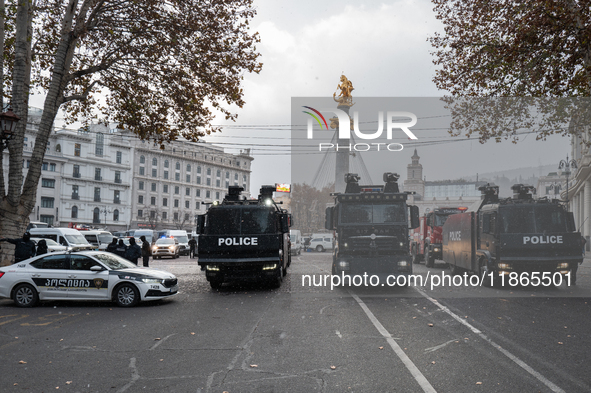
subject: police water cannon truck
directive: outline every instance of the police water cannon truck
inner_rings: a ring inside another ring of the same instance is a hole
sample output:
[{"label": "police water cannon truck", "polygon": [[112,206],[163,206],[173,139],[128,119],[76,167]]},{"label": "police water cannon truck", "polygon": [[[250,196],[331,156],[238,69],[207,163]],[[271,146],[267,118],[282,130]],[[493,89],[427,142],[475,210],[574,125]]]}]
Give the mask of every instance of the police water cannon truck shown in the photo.
[{"label": "police water cannon truck", "polygon": [[574,284],[576,280],[576,271],[583,258],[581,233],[576,231],[573,213],[567,211],[562,201],[544,198],[536,199],[532,198],[533,187],[521,184],[517,184],[511,187],[514,192],[513,198],[499,199],[498,195],[499,187],[492,185],[479,187],[483,197],[464,213],[450,215],[443,226],[443,260],[447,263],[452,274],[465,270],[474,272],[484,279],[483,285],[559,285],[563,282]]},{"label": "police water cannon truck", "polygon": [[197,231],[199,235],[198,252],[198,264],[204,272],[212,288],[219,288],[224,282],[252,280],[265,280],[279,287],[291,262],[289,234],[290,215],[273,201],[274,186],[262,186],[258,199],[247,199],[241,195],[244,187],[230,186],[227,195],[220,204],[212,204],[204,215],[198,216]]},{"label": "police water cannon truck", "polygon": [[[412,272],[412,265],[409,250],[409,229],[419,227],[418,207],[407,205],[407,193],[400,192],[397,181],[400,176],[392,172],[383,174],[384,185],[359,185],[359,175],[350,173],[345,175],[346,188],[344,193],[334,193],[335,203],[326,209],[325,228],[335,232],[335,245],[333,252],[332,274],[341,276],[372,275],[378,276],[381,282],[389,276],[394,279],[401,275],[409,276]],[[406,279],[401,281],[407,283],[402,286],[409,285]]]}]

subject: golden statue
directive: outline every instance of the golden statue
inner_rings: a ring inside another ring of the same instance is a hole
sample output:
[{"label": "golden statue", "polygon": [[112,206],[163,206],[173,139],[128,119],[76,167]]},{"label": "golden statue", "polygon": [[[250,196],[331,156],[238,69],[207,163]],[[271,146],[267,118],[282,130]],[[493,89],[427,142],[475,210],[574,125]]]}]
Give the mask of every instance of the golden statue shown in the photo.
[{"label": "golden statue", "polygon": [[346,75],[341,75],[339,84],[336,88],[341,90],[337,99],[336,95],[336,91],[333,95],[333,99],[341,105],[353,106],[351,93],[354,89],[351,81],[347,79]]}]

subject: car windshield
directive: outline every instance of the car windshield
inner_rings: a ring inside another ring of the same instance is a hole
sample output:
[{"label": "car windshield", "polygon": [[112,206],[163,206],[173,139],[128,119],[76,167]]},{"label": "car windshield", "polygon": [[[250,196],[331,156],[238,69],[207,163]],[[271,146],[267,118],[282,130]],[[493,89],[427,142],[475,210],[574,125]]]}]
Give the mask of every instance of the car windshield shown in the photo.
[{"label": "car windshield", "polygon": [[179,236],[174,236],[179,242],[180,243],[188,243],[188,237],[186,236],[182,236],[183,235]]},{"label": "car windshield", "polygon": [[436,213],[435,218],[434,226],[443,226],[443,225],[449,216],[450,215],[443,215],[437,214]]},{"label": "car windshield", "polygon": [[107,244],[112,242],[113,238],[113,235],[111,234],[99,234],[98,237],[101,243]]},{"label": "car windshield", "polygon": [[158,240],[157,239],[156,244],[161,245],[166,245],[175,244],[174,239],[170,238],[162,238]]},{"label": "car windshield", "polygon": [[73,234],[75,235],[65,235],[65,237],[70,244],[90,244],[83,235],[77,235]]},{"label": "car windshield", "polygon": [[235,235],[270,234],[276,232],[277,221],[275,217],[273,209],[264,207],[250,207],[246,208],[221,208],[213,209],[208,212],[207,219],[206,233],[212,235]]},{"label": "car windshield", "polygon": [[130,268],[135,268],[138,266],[131,262],[115,254],[109,253],[103,253],[99,254],[92,255],[110,269],[113,270],[118,270]]},{"label": "car windshield", "polygon": [[[60,246],[60,244],[51,239],[46,239],[48,238],[44,239],[46,242],[47,246]],[[41,240],[43,240],[40,238],[32,238],[30,239],[37,243]]]},{"label": "car windshield", "polygon": [[562,209],[555,206],[547,205],[530,205],[528,206],[515,206],[501,207],[499,211],[501,218],[501,233],[540,233],[567,232],[567,227],[566,214]]}]

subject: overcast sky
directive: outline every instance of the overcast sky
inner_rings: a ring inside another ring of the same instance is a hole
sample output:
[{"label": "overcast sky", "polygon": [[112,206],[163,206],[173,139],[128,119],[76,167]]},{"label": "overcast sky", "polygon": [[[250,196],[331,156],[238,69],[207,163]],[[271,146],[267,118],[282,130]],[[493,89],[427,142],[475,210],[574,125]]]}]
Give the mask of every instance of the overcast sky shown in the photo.
[{"label": "overcast sky", "polygon": [[[435,69],[432,63],[431,47],[426,38],[443,29],[442,25],[436,20],[429,1],[422,0],[388,1],[356,1],[344,0],[302,1],[254,0],[258,13],[252,25],[254,30],[260,32],[261,42],[257,47],[262,54],[263,69],[259,75],[246,74],[244,86],[246,105],[239,112],[237,127],[226,128],[220,136],[207,138],[211,142],[221,142],[225,146],[252,148],[254,158],[251,185],[254,195],[262,184],[284,183],[291,181],[292,157],[286,152],[290,143],[291,97],[331,97],[336,90],[342,72],[354,83],[353,97],[440,97],[446,93],[437,89],[432,81]],[[559,163],[570,151],[569,139],[561,137],[554,137],[545,142],[535,141],[535,135],[530,135],[518,144],[489,142],[483,145],[476,141],[421,146],[417,147],[427,180],[451,179],[499,170]],[[406,169],[414,150],[413,146],[391,156],[391,168],[406,178]],[[441,131],[416,131],[421,142],[452,137]],[[381,180],[381,173],[371,177]],[[420,120],[416,127],[420,130]]]}]

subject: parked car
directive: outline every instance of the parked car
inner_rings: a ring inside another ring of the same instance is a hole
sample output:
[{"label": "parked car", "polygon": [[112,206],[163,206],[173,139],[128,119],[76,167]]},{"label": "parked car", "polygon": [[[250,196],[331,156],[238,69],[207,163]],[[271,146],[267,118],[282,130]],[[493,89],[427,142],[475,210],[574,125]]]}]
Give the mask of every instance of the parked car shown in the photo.
[{"label": "parked car", "polygon": [[178,291],[177,277],[163,270],[140,267],[114,254],[101,251],[83,251],[78,253],[62,252],[44,254],[12,265],[0,268],[0,298],[11,298],[18,307],[32,307],[42,300],[98,300],[113,301],[122,307],[134,306],[141,301],[156,300],[175,295]]},{"label": "parked car", "polygon": [[80,231],[72,228],[31,228],[29,231],[32,237],[49,239],[53,240],[62,245],[67,246],[69,251],[85,251],[94,250],[95,246],[91,245],[81,233]]},{"label": "parked car", "polygon": [[[48,252],[52,252],[67,251],[68,247],[66,246],[61,245],[53,240],[51,239],[44,239],[46,242],[48,248]],[[37,246],[37,243],[43,238],[31,238],[31,239]]]},{"label": "parked car", "polygon": [[174,238],[159,238],[156,242],[152,248],[152,254],[154,259],[160,259],[163,257],[180,258],[180,247],[178,239]]},{"label": "parked car", "polygon": [[87,241],[91,244],[97,249],[101,251],[105,251],[107,247],[112,241],[114,237],[111,232],[100,230],[84,230],[79,232],[87,239]]},{"label": "parked car", "polygon": [[328,235],[314,235],[310,241],[309,248],[318,252],[323,252],[326,250],[333,250],[333,236],[326,234]]}]

